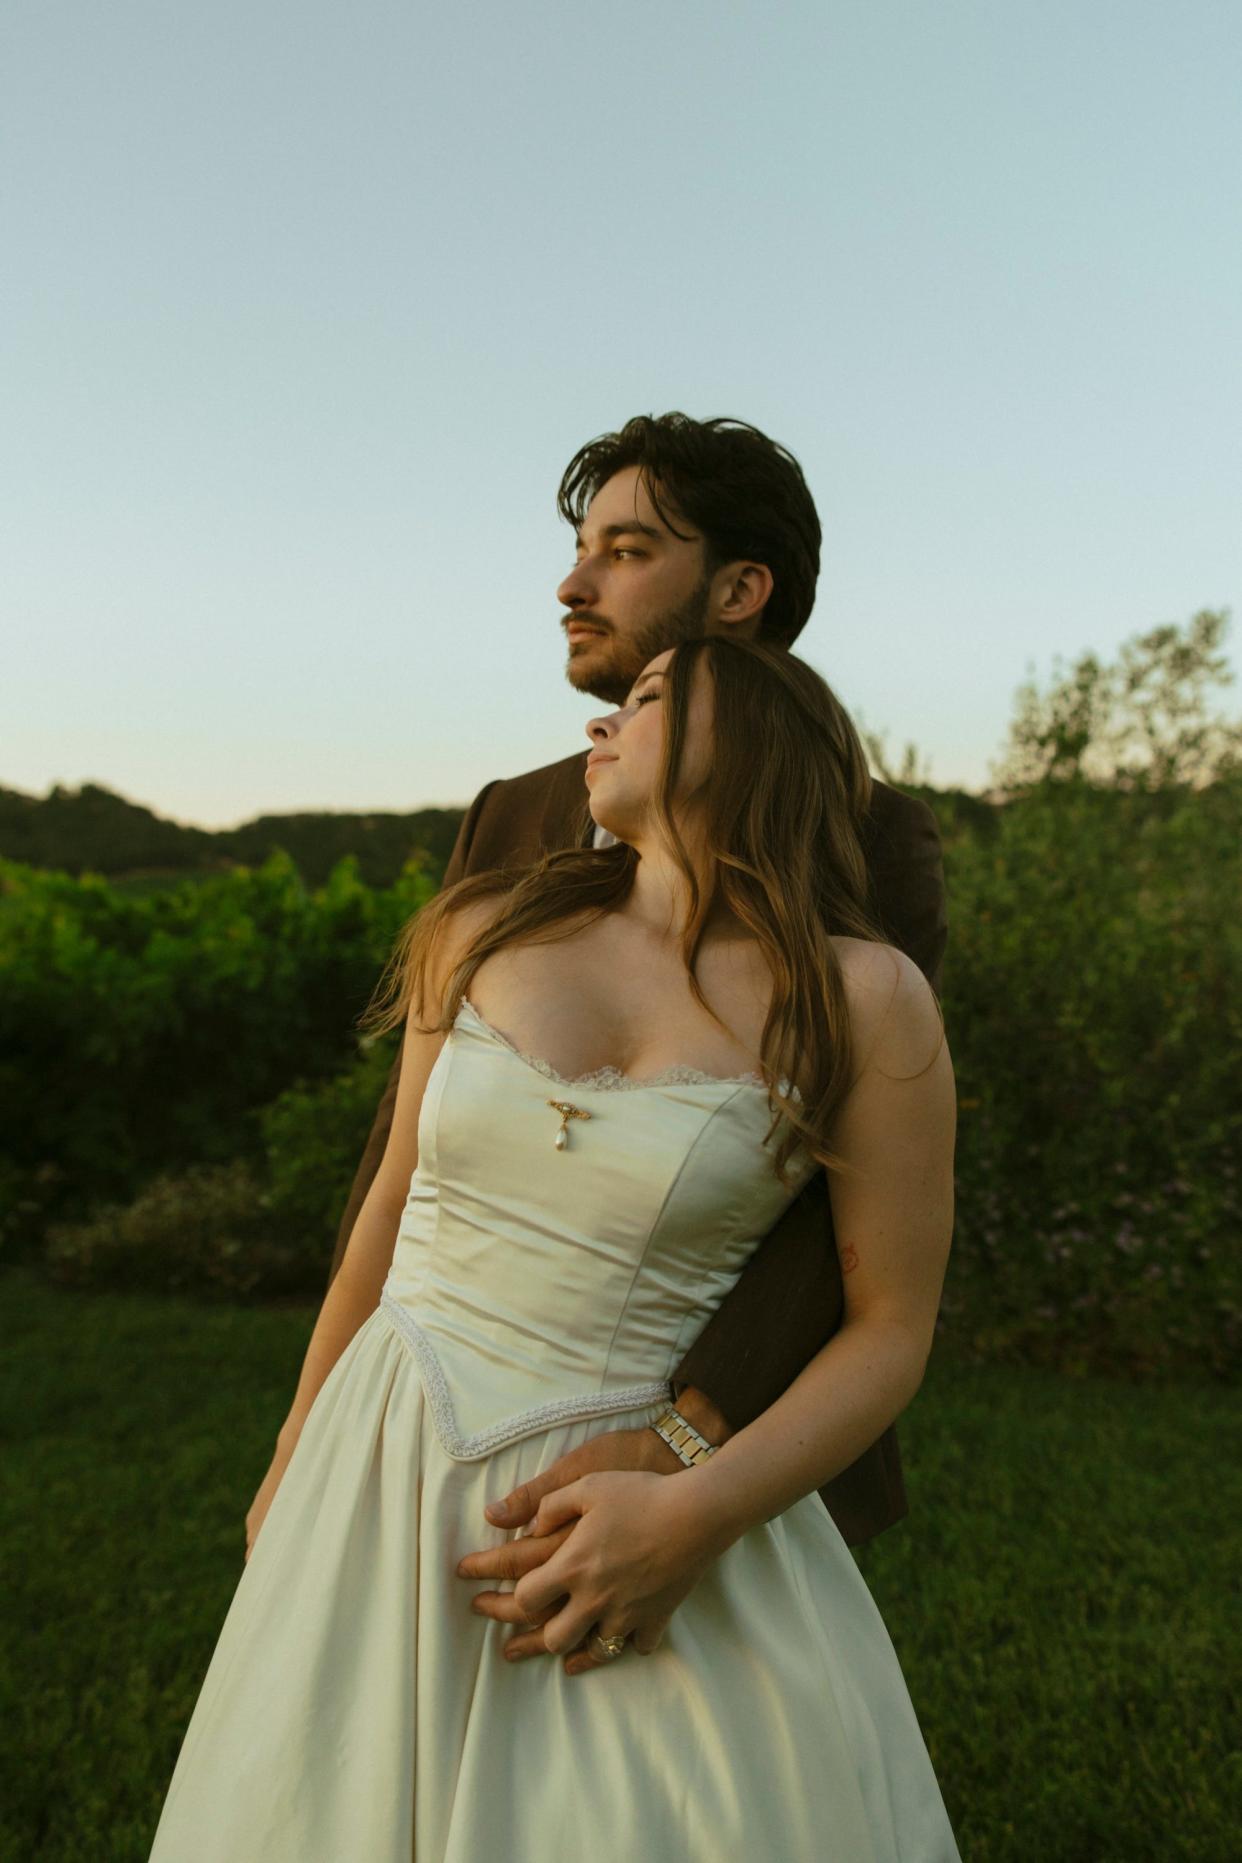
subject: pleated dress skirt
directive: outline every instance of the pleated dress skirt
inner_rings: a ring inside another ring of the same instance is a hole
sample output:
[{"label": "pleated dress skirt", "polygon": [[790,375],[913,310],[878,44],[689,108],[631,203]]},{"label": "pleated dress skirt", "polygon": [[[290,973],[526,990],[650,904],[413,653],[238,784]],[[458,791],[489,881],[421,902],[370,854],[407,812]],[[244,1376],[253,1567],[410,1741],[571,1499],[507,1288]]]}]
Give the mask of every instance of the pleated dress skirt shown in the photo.
[{"label": "pleated dress skirt", "polygon": [[359,1329],[322,1386],[238,1584],[184,1737],[151,1850],[152,1863],[539,1863],[556,1854],[614,1863],[958,1863],[959,1852],[896,1653],[855,1560],[815,1494],[737,1539],[697,1582],[650,1655],[629,1650],[607,1667],[569,1678],[558,1655],[506,1663],[501,1650],[515,1629],[470,1611],[474,1592],[512,1586],[456,1576],[460,1557],[514,1536],[487,1522],[482,1509],[601,1429],[647,1424],[664,1404],[561,1424],[469,1461],[445,1453],[410,1346],[379,1307]]}]

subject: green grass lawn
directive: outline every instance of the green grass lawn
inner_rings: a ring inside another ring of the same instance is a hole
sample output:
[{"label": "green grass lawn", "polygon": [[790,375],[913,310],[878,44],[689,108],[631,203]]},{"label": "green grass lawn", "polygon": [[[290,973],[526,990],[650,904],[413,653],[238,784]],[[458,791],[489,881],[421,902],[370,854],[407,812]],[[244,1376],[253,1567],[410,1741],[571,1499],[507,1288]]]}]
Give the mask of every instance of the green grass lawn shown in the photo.
[{"label": "green grass lawn", "polygon": [[[1242,1757],[1239,1753],[1239,1520],[1242,1516],[1242,1446],[1237,1393],[1215,1386],[1071,1382],[1047,1372],[957,1366],[944,1346],[900,1427],[912,1515],[856,1555],[895,1641],[966,1863],[1236,1858],[1242,1851]],[[5,1638],[0,1855],[9,1863],[144,1863],[182,1735],[242,1566],[244,1520],[293,1390],[314,1311],[207,1307],[176,1299],[56,1293],[23,1269],[3,1276]]]}]

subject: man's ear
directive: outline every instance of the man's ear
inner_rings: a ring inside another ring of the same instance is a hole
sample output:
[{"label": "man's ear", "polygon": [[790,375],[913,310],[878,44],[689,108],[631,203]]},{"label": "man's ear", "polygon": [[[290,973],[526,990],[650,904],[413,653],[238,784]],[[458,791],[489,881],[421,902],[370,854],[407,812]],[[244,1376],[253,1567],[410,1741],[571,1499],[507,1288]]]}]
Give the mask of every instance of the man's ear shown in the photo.
[{"label": "man's ear", "polygon": [[739,560],[721,567],[713,579],[713,609],[718,622],[731,625],[758,619],[771,595],[775,581],[767,565],[753,561]]}]

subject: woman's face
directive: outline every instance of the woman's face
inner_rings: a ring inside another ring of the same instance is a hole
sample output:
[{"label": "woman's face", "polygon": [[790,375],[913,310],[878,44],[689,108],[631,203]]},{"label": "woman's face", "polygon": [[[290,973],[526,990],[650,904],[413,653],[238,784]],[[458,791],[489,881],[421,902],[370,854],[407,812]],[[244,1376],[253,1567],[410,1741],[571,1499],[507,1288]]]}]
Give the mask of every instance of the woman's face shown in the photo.
[{"label": "woman's face", "polygon": [[[593,819],[630,845],[648,835],[664,740],[664,675],[675,649],[669,648],[651,658],[631,689],[627,702],[615,711],[589,720],[586,729],[593,746],[585,774]],[[675,804],[697,789],[706,777],[711,765],[713,725],[709,670],[702,655],[695,662]]]}]

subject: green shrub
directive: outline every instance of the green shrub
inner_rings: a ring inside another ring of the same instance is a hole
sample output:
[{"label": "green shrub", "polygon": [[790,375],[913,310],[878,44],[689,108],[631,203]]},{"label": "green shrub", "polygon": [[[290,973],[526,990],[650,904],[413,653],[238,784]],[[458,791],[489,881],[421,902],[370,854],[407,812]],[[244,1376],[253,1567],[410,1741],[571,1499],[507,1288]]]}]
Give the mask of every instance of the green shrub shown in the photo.
[{"label": "green shrub", "polygon": [[60,1285],[100,1289],[133,1289],[225,1297],[323,1296],[338,1223],[395,1054],[396,1036],[377,1044],[354,1066],[322,1084],[290,1088],[261,1114],[266,1153],[260,1164],[240,1159],[219,1165],[194,1165],[156,1177],[130,1204],[103,1205],[81,1220],[52,1222],[47,1229],[46,1258],[50,1277]]},{"label": "green shrub", "polygon": [[[1000,800],[922,791],[939,816],[950,922],[942,1000],[959,1094],[956,1225],[939,1326],[967,1353],[1085,1370],[1234,1372],[1242,1357],[1242,861],[1242,727],[1208,719],[1201,689],[1219,670],[1224,617],[1203,612],[1183,637],[1168,627],[1144,635],[1112,672],[1088,655],[1045,701],[1025,693]],[[384,1085],[396,1038],[363,1052],[352,1031],[400,926],[431,894],[435,879],[413,867],[390,892],[370,892],[347,861],[310,893],[286,859],[147,899],[0,863],[0,1238],[31,1231],[48,1209],[82,1214],[56,1230],[54,1271],[92,1285],[193,1286],[205,1291],[322,1293],[335,1230]]]},{"label": "green shrub", "polygon": [[254,873],[243,869],[146,897],[130,897],[92,876],[79,880],[0,862],[0,1154],[26,1199],[62,1215],[90,1201],[128,1199],[151,1177],[186,1164],[262,1156],[261,1112],[294,1081],[321,1082],[348,1068],[360,1052],[355,1026],[402,923],[432,895],[434,880],[411,866],[396,887],[378,894],[360,883],[353,861],[342,861],[322,889],[308,890],[288,857],[277,854]]},{"label": "green shrub", "polygon": [[943,1004],[958,1085],[957,1220],[941,1324],[987,1357],[1143,1372],[1175,1362],[1227,1374],[1242,1349],[1242,1274],[1240,1270],[1242,1117],[1242,780],[1235,774],[1200,792],[1124,795],[1075,783],[1045,786],[1000,808],[994,834],[945,842],[951,920]]},{"label": "green shrub", "polygon": [[65,1287],[158,1291],[228,1299],[305,1293],[309,1264],[296,1239],[281,1234],[273,1222],[263,1182],[248,1163],[234,1162],[221,1165],[199,1165],[155,1178],[129,1205],[103,1205],[82,1220],[49,1225],[45,1260],[51,1280]]},{"label": "green shrub", "polygon": [[307,1237],[307,1246],[316,1249],[317,1274],[307,1291],[322,1292],[336,1233],[399,1044],[395,1033],[374,1044],[355,1065],[319,1085],[290,1087],[261,1116],[266,1162],[266,1186],[274,1216],[286,1232]]}]

